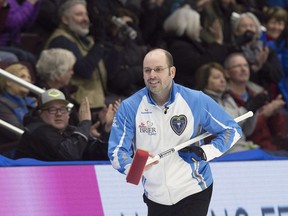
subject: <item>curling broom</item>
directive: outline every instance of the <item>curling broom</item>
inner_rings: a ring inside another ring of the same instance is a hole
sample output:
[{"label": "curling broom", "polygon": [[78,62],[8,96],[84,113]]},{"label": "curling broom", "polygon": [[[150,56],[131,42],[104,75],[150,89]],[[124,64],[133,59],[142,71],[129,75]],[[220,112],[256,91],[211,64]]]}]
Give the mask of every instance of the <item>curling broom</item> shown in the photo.
[{"label": "curling broom", "polygon": [[[145,166],[149,165],[173,153],[178,151],[183,148],[187,146],[197,142],[207,137],[212,135],[211,133],[207,132],[204,133],[187,141],[176,146],[165,151],[160,153],[152,158],[149,158],[149,152],[141,149],[137,149],[135,154],[129,171],[126,177],[126,181],[129,183],[137,185],[139,184],[141,178],[144,171]],[[250,111],[234,119],[237,123],[246,119],[253,116],[253,113],[254,112]]]}]

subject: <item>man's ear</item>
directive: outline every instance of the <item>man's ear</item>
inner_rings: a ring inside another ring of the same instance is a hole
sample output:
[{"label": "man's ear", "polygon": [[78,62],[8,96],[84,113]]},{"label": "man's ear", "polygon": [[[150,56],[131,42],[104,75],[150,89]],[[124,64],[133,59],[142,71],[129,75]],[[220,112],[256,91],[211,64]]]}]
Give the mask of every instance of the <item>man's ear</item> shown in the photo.
[{"label": "man's ear", "polygon": [[176,73],[176,69],[173,65],[170,69],[170,74],[173,80],[175,77]]},{"label": "man's ear", "polygon": [[229,79],[230,78],[230,74],[228,70],[226,70],[228,69],[224,70],[224,75],[226,79]]},{"label": "man's ear", "polygon": [[62,24],[63,23],[66,25],[68,25],[69,19],[68,21],[69,18],[68,17],[64,15],[64,16],[61,17]]}]

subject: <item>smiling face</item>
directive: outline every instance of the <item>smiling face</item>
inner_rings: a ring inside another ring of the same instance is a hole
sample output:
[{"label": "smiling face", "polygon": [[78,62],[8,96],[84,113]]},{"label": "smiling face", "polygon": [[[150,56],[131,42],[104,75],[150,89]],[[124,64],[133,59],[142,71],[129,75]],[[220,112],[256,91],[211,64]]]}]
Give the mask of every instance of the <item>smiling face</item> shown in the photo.
[{"label": "smiling face", "polygon": [[[143,63],[143,76],[146,87],[149,89],[154,100],[161,105],[162,105],[163,99],[165,103],[169,96],[172,85],[172,82],[175,76],[176,70],[176,68],[167,62],[167,58],[163,50],[158,49],[150,52],[145,56]],[[161,101],[160,101],[156,99],[160,99],[161,97]]]},{"label": "smiling face", "polygon": [[82,4],[75,4],[77,5],[72,6],[69,11],[69,14],[62,17],[62,22],[68,26],[69,28],[70,29],[77,34],[84,36],[88,34],[89,33],[89,29],[90,21],[88,15],[88,13],[86,7]]},{"label": "smiling face", "polygon": [[280,20],[274,19],[276,18],[272,18],[267,22],[266,26],[266,30],[267,28],[266,34],[272,38],[275,39],[279,38],[282,32],[284,31],[285,27],[285,22]]}]

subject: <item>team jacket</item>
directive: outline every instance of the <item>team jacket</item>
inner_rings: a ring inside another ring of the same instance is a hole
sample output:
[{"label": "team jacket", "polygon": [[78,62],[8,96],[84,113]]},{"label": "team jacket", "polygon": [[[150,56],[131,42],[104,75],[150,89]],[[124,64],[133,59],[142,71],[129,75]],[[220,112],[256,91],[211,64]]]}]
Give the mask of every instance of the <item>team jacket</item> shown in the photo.
[{"label": "team jacket", "polygon": [[[218,135],[209,144],[199,143],[206,154],[208,161],[220,156],[235,144],[242,134],[241,128],[213,99],[201,92],[189,89],[174,83],[173,84],[169,100],[163,108],[159,107],[153,100],[149,93],[147,88],[144,88],[122,102],[115,116],[109,140],[108,155],[113,167],[122,173],[127,174],[131,165],[133,153],[136,148],[146,150],[155,155],[167,150],[192,138],[205,131]],[[190,195],[202,191],[211,185],[213,181],[209,164],[206,161],[186,163],[176,152],[159,160],[159,163],[146,171],[144,171],[142,181],[146,196],[154,202],[166,205],[171,205]]]}]

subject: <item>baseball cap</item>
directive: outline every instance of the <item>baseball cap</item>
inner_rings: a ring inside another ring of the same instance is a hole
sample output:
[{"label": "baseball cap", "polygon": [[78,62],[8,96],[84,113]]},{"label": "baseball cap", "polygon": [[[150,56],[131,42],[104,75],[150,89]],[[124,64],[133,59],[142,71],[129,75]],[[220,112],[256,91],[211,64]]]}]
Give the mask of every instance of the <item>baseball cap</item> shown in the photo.
[{"label": "baseball cap", "polygon": [[40,97],[39,106],[41,107],[53,101],[61,101],[66,105],[70,104],[68,103],[70,102],[66,100],[65,96],[62,92],[57,89],[51,88],[53,89],[46,90]]}]

